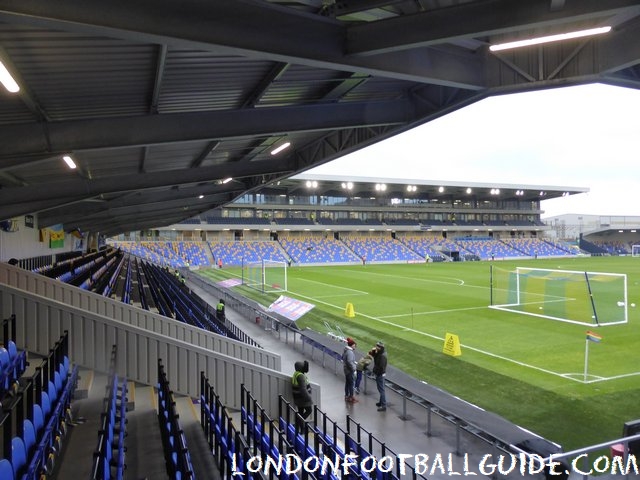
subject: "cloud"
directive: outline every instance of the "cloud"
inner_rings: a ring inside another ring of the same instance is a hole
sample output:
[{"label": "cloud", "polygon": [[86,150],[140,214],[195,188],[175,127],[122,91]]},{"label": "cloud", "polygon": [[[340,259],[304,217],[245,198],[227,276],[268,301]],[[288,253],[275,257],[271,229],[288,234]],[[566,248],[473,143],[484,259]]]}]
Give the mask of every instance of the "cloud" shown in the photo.
[{"label": "cloud", "polygon": [[309,171],[314,174],[353,175],[386,178],[415,178],[428,181],[492,182],[530,185],[590,187],[591,193],[543,202],[543,208],[555,214],[603,212],[612,215],[637,215],[632,193],[640,191],[640,168],[634,157],[640,135],[638,123],[634,120],[640,108],[640,91],[597,84],[491,97],[428,123]]}]

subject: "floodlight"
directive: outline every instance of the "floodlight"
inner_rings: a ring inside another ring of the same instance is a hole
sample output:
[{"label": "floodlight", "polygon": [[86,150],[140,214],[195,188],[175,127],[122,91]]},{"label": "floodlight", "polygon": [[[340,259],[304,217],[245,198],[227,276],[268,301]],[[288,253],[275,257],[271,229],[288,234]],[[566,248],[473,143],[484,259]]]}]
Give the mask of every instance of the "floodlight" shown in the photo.
[{"label": "floodlight", "polygon": [[270,152],[272,154],[270,155],[275,155],[279,153],[289,147],[292,144],[289,142],[285,142]]},{"label": "floodlight", "polygon": [[16,93],[21,89],[17,83],[3,63],[0,60],[0,83],[11,93]]},{"label": "floodlight", "polygon": [[595,28],[584,30],[564,33],[516,41],[493,45],[489,47],[490,51],[498,51],[515,48],[559,41],[607,33],[612,29],[609,25],[604,27]]},{"label": "floodlight", "polygon": [[67,155],[65,155],[64,154],[63,159],[70,169],[75,169],[76,167],[76,165],[71,156]]}]

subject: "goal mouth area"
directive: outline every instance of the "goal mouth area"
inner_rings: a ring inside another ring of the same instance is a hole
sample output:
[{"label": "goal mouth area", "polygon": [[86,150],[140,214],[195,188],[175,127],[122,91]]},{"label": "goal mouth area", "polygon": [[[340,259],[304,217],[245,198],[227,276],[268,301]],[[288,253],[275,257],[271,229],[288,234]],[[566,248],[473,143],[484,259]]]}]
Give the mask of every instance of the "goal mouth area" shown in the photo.
[{"label": "goal mouth area", "polygon": [[287,280],[287,262],[283,261],[265,259],[259,262],[251,262],[243,264],[242,269],[242,284],[248,287],[259,291],[262,293],[279,293],[288,291]]},{"label": "goal mouth area", "polygon": [[598,326],[628,323],[627,278],[625,274],[602,272],[590,272],[519,267],[509,270],[491,266],[491,291],[490,308],[553,320],[589,326]]}]

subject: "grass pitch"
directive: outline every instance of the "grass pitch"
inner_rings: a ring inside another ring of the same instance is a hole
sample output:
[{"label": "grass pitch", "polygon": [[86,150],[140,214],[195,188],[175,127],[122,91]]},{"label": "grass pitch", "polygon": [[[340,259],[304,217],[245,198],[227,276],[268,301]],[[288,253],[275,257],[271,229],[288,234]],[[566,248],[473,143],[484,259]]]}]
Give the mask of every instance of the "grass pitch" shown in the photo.
[{"label": "grass pitch", "polygon": [[[390,363],[414,376],[495,413],[562,445],[567,451],[621,437],[623,422],[640,417],[640,363],[638,352],[640,341],[640,260],[629,257],[586,258],[496,262],[497,266],[507,269],[516,266],[598,272],[626,273],[628,277],[628,304],[635,303],[639,307],[630,307],[628,324],[590,327],[490,309],[489,262],[473,262],[399,265],[296,267],[288,269],[288,294],[317,306],[298,321],[300,328],[309,327],[326,334],[326,322],[356,339],[360,350],[365,350],[379,339],[386,343]],[[463,355],[455,357],[442,354],[446,333],[458,334]],[[585,377],[586,332],[590,328],[603,337],[602,342],[589,344],[588,371]],[[218,279],[241,275],[239,269],[210,270],[199,273]],[[244,293],[267,306],[278,294],[263,295],[247,288]],[[356,317],[348,318],[345,314],[347,302],[353,304]]]}]

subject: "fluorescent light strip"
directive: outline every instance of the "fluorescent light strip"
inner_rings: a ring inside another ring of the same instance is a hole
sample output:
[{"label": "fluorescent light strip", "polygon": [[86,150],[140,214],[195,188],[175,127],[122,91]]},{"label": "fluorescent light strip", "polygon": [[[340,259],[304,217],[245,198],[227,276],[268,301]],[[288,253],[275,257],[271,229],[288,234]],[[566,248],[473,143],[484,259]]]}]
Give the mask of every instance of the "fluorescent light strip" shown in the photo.
[{"label": "fluorescent light strip", "polygon": [[498,51],[515,48],[540,44],[571,39],[594,35],[607,33],[611,30],[611,26],[602,27],[585,30],[547,36],[499,44],[493,45],[489,47],[490,51]]},{"label": "fluorescent light strip", "polygon": [[17,93],[20,89],[19,85],[17,83],[13,78],[3,63],[0,60],[0,82],[9,92],[13,93]]},{"label": "fluorescent light strip", "polygon": [[75,169],[76,167],[76,165],[72,158],[68,155],[63,156],[63,158],[64,162],[70,167],[68,168]]},{"label": "fluorescent light strip", "polygon": [[288,142],[283,143],[283,144],[271,151],[271,155],[275,155],[279,153],[290,146],[292,144],[289,142]]}]

